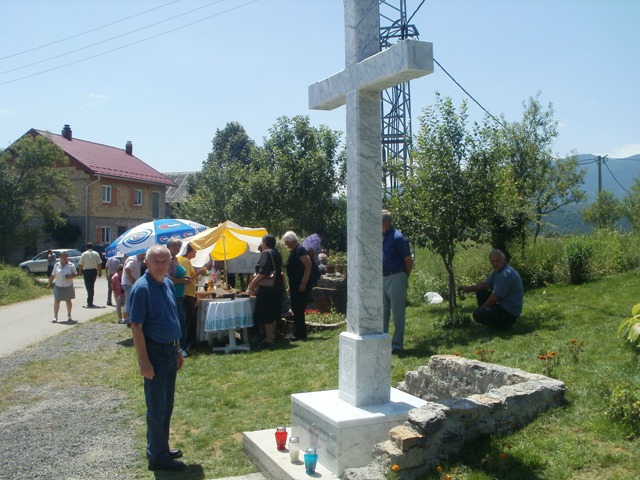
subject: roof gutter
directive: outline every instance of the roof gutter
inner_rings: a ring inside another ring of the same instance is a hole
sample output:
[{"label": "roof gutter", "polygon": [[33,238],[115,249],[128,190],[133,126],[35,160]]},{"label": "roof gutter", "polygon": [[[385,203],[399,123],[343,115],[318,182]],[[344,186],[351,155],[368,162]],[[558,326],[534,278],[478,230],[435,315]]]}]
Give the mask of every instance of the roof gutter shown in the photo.
[{"label": "roof gutter", "polygon": [[89,197],[88,195],[89,191],[89,187],[101,181],[101,176],[97,174],[97,179],[89,184],[85,185],[85,244],[88,243],[88,235],[89,215]]}]

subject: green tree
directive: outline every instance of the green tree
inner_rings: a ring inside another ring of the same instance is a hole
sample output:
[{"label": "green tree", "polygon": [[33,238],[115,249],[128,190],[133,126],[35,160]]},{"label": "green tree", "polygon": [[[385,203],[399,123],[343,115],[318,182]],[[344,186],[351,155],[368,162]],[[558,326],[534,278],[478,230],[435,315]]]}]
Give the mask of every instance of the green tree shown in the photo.
[{"label": "green tree", "polygon": [[64,205],[75,208],[77,199],[69,193],[73,191],[69,178],[60,167],[68,164],[68,160],[63,151],[44,136],[25,136],[0,153],[0,216],[0,260],[4,260],[15,248],[16,240],[27,226],[27,222],[34,219],[50,219],[59,217]]},{"label": "green tree", "polygon": [[67,215],[63,213],[61,213],[58,218],[47,218],[43,227],[43,231],[49,235],[56,243],[57,246],[62,247],[75,244],[78,239],[81,235],[81,229],[79,225],[69,222]]},{"label": "green tree", "polygon": [[623,201],[622,206],[622,210],[623,216],[627,218],[634,230],[640,230],[640,179],[639,177],[631,187],[630,191]]},{"label": "green tree", "polygon": [[496,142],[500,147],[504,155],[502,181],[493,218],[493,237],[501,239],[495,247],[502,248],[511,240],[518,240],[522,254],[532,225],[535,239],[539,233],[545,216],[563,206],[583,200],[584,196],[580,189],[584,179],[585,171],[578,171],[577,155],[566,159],[556,160],[552,150],[553,145],[558,135],[557,123],[554,119],[554,108],[550,102],[545,110],[539,101],[540,93],[534,97],[530,97],[527,102],[523,102],[523,117],[519,122],[507,123],[506,128],[498,131],[499,138]]},{"label": "green tree", "polygon": [[578,168],[578,155],[574,153],[569,157],[562,159],[557,159],[544,169],[545,181],[539,183],[540,187],[538,191],[533,193],[534,221],[534,244],[545,222],[543,221],[546,216],[564,206],[574,203],[579,203],[585,199],[586,195],[581,188],[587,170]]},{"label": "green tree", "polygon": [[[312,128],[308,117],[298,116],[293,118],[281,117],[271,129],[262,147],[257,147],[238,123],[230,123],[221,131],[217,131],[213,141],[213,150],[204,165],[202,174],[191,198],[177,210],[178,214],[211,226],[228,219],[245,226],[264,226],[268,231],[279,235],[290,229],[296,230],[301,236],[320,228],[326,228],[329,242],[333,234],[327,227],[333,228],[342,217],[340,210],[344,205],[336,198],[345,188],[345,154],[341,142],[341,134],[324,126]],[[342,236],[337,231],[336,240]]]},{"label": "green tree", "polygon": [[176,208],[176,216],[191,219],[210,226],[215,226],[226,220],[231,220],[243,226],[257,226],[256,219],[252,214],[254,210],[242,208],[248,196],[247,187],[248,178],[252,172],[252,164],[258,156],[258,149],[243,127],[238,122],[229,122],[223,130],[217,129],[212,141],[213,149],[203,164],[203,170],[199,176],[191,194],[188,200]]},{"label": "green tree", "polygon": [[612,192],[603,189],[598,195],[596,201],[583,210],[583,220],[597,229],[613,229],[617,221],[622,218],[623,214],[622,202],[616,198]]},{"label": "green tree", "polygon": [[493,152],[489,143],[491,137],[487,135],[487,130],[476,126],[470,130],[468,124],[467,105],[464,101],[457,112],[450,98],[442,98],[436,93],[436,104],[424,109],[424,115],[419,118],[420,128],[415,138],[415,146],[412,156],[413,162],[410,175],[404,181],[401,189],[393,194],[390,203],[395,212],[396,222],[416,246],[428,247],[440,256],[448,275],[448,291],[449,313],[453,316],[455,301],[455,283],[454,260],[456,251],[465,241],[478,238],[482,218],[486,213],[490,192],[486,185],[492,185],[495,173]]},{"label": "green tree", "polygon": [[[345,188],[345,153],[341,140],[341,133],[324,126],[312,127],[308,116],[297,116],[292,118],[280,117],[269,131],[270,136],[265,139],[259,162],[260,167],[251,178],[251,188],[258,196],[254,198],[254,204],[265,203],[262,208],[265,213],[264,220],[269,230],[281,234],[290,229],[296,230],[299,235],[306,235],[319,228],[326,228],[331,220],[336,218],[336,209],[340,204],[336,202],[336,197]],[[327,236],[331,238],[332,232],[327,230]]]}]

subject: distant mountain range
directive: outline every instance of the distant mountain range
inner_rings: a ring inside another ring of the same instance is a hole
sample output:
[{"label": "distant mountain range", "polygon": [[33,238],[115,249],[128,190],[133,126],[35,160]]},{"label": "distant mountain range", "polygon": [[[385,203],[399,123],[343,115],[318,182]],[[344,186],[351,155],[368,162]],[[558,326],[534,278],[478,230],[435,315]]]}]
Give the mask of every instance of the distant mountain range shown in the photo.
[{"label": "distant mountain range", "polygon": [[[580,154],[579,159],[582,169],[586,170],[585,180],[582,189],[587,195],[586,201],[576,205],[567,206],[549,215],[546,221],[556,226],[545,229],[545,233],[570,234],[575,233],[584,233],[590,231],[590,227],[582,221],[582,210],[588,205],[594,202],[597,197],[598,189],[598,173],[597,156],[590,154]],[[640,176],[640,154],[625,158],[606,158],[600,166],[602,190],[608,190],[621,200],[626,196],[631,187]],[[627,225],[623,223],[620,227],[624,228]]]}]

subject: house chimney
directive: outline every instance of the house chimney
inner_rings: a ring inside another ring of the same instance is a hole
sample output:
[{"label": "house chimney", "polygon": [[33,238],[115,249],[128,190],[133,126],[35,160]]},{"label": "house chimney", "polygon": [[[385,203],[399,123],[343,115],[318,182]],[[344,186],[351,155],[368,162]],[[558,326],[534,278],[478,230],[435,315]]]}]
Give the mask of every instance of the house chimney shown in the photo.
[{"label": "house chimney", "polygon": [[68,140],[72,140],[72,131],[69,124],[65,124],[63,129],[62,130],[61,135]]},{"label": "house chimney", "polygon": [[128,155],[132,155],[133,146],[131,141],[127,141],[126,143],[125,150]]}]

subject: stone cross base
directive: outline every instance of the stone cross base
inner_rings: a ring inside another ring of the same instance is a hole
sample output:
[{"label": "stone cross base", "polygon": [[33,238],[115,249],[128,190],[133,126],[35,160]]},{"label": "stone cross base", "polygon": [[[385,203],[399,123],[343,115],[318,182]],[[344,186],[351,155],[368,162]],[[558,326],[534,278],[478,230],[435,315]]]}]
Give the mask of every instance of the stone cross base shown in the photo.
[{"label": "stone cross base", "polygon": [[364,466],[371,462],[373,449],[376,444],[388,439],[390,429],[405,422],[409,411],[422,406],[427,402],[408,394],[388,387],[390,399],[387,403],[357,407],[341,399],[338,390],[292,394],[292,424],[291,435],[300,437],[300,447],[302,451],[310,447],[316,448],[319,456],[318,461],[336,476],[340,476],[345,469]]},{"label": "stone cross base", "polygon": [[384,404],[388,402],[390,393],[391,337],[383,333],[360,336],[349,332],[342,332],[339,338],[339,397],[346,402],[358,407],[369,405]]}]

